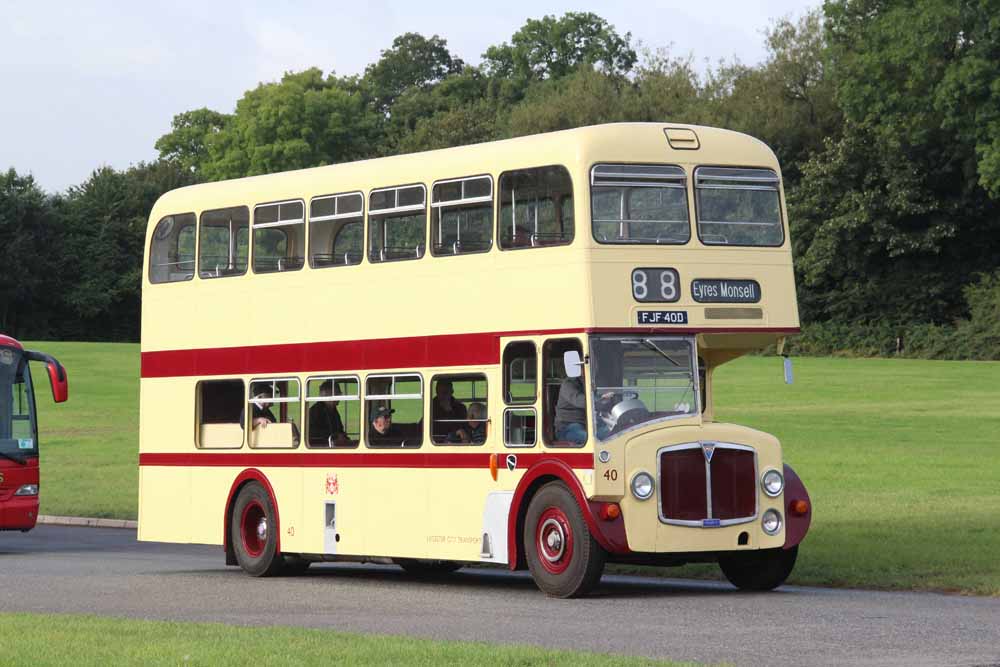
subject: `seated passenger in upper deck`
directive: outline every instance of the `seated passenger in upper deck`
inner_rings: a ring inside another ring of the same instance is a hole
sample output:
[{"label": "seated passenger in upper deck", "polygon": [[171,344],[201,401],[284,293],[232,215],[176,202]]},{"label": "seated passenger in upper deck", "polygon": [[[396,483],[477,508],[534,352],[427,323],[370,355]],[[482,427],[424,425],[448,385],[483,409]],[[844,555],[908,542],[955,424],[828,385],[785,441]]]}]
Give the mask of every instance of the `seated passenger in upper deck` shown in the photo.
[{"label": "seated passenger in upper deck", "polygon": [[[344,446],[350,444],[337,407],[340,401],[332,400],[318,401],[309,409],[309,426],[308,437],[310,446]],[[319,386],[319,393],[321,397],[333,397],[333,380],[326,380]]]}]

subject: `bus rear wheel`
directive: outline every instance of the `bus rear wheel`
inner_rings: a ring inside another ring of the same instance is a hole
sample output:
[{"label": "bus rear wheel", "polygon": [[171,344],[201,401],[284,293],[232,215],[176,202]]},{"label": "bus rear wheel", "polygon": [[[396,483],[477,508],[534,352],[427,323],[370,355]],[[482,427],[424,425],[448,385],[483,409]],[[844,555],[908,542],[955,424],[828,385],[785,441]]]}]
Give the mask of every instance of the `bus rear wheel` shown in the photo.
[{"label": "bus rear wheel", "polygon": [[750,591],[769,591],[783,584],[794,568],[798,549],[798,545],[789,549],[777,548],[720,556],[719,565],[727,579],[739,589]]},{"label": "bus rear wheel", "polygon": [[607,554],[592,536],[586,524],[582,511],[569,489],[561,482],[549,482],[534,495],[527,509],[522,537],[525,556],[534,581],[543,592],[552,597],[567,598],[585,595],[595,587],[602,575]]},{"label": "bus rear wheel", "polygon": [[284,560],[277,547],[277,523],[275,519],[276,511],[269,495],[259,482],[250,482],[240,490],[233,508],[230,525],[230,538],[238,563],[242,569],[252,576],[273,576],[280,573],[284,564]]}]

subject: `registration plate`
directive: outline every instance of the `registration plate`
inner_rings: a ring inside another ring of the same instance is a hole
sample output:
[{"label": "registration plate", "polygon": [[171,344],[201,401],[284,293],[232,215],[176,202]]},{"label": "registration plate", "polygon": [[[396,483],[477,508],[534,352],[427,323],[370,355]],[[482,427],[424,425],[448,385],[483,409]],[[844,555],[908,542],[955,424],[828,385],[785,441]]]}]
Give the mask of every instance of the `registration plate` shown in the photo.
[{"label": "registration plate", "polygon": [[679,325],[688,323],[687,311],[647,310],[641,310],[637,312],[637,324],[642,325]]}]

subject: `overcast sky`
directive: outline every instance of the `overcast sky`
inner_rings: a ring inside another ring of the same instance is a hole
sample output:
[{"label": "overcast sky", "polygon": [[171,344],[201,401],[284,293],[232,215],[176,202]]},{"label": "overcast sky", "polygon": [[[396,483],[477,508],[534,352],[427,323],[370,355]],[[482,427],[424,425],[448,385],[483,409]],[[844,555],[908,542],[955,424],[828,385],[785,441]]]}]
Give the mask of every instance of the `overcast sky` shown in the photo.
[{"label": "overcast sky", "polygon": [[504,42],[528,19],[571,11],[593,11],[649,49],[670,46],[673,55],[693,55],[697,63],[736,58],[749,65],[765,58],[763,31],[777,18],[800,16],[820,0],[647,1],[638,3],[594,3],[547,0],[505,0],[501,2],[452,3],[430,0],[421,3],[363,2],[289,2],[178,0],[162,4],[151,2],[51,2],[44,0],[0,0],[0,170],[13,166],[20,173],[31,172],[44,189],[54,192],[84,181],[96,167],[106,164],[119,169],[156,157],[154,142],[169,129],[173,115],[202,106],[229,113],[243,93],[262,81],[278,80],[283,72],[316,66],[342,74],[360,73],[400,33],[411,31],[445,38],[453,55],[475,64],[488,46]]}]

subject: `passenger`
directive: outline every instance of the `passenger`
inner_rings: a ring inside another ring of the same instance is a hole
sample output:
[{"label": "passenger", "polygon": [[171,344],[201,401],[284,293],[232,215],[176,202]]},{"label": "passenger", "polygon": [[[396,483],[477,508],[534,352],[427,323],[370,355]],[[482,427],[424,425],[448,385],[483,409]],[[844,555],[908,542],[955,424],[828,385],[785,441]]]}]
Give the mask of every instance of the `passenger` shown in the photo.
[{"label": "passenger", "polygon": [[277,419],[270,408],[270,401],[271,395],[267,392],[261,392],[251,401],[252,409],[252,428],[260,427],[265,428],[270,423],[276,423]]},{"label": "passenger", "polygon": [[[313,446],[344,446],[350,443],[337,408],[339,401],[334,400],[316,401],[309,411],[309,444]],[[333,397],[333,380],[326,380],[320,385],[319,392],[320,397]]]},{"label": "passenger", "polygon": [[402,435],[397,427],[392,424],[392,415],[394,410],[384,406],[380,406],[373,409],[371,415],[371,427],[369,431],[369,442],[376,445],[399,444],[402,442]]},{"label": "passenger", "polygon": [[450,435],[448,441],[455,443],[480,444],[485,443],[486,437],[486,409],[484,404],[477,402],[469,404],[468,411],[468,422]]},{"label": "passenger", "polygon": [[463,403],[454,399],[452,382],[448,380],[439,380],[436,385],[436,394],[432,404],[432,435],[435,442],[445,442],[458,424],[467,418],[467,410]]}]

